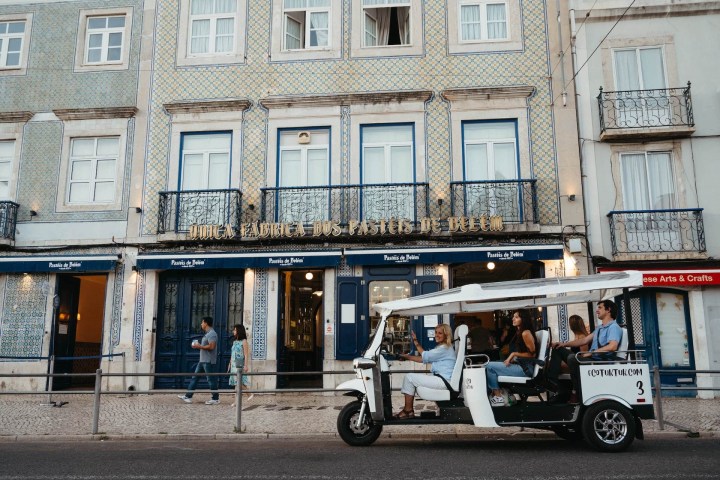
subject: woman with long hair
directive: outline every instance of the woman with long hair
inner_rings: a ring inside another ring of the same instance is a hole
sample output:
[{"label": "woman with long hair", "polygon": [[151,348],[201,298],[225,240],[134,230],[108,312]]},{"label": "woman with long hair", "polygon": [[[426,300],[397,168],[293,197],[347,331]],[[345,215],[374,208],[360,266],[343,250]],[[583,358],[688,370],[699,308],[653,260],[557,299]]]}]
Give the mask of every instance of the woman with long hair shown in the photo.
[{"label": "woman with long hair", "polygon": [[[584,338],[588,336],[589,334],[584,321],[582,317],[578,315],[571,315],[568,320],[570,329],[573,333],[576,341]],[[583,345],[579,347],[572,347],[571,350],[575,353],[588,351],[589,347],[588,345]]]},{"label": "woman with long hair", "polygon": [[[233,387],[237,385],[237,371],[247,372],[249,368],[248,363],[250,357],[250,353],[245,328],[239,324],[233,326],[233,337],[234,339],[231,350],[231,357],[228,368],[230,374],[229,381],[229,385]],[[243,374],[242,377],[242,383],[243,387],[250,387],[250,382],[248,376]],[[252,396],[250,394],[249,400]]]},{"label": "woman with long hair", "polygon": [[514,312],[512,319],[514,334],[511,341],[514,347],[504,362],[491,362],[487,364],[486,369],[488,388],[492,391],[491,406],[503,406],[505,401],[498,383],[498,376],[515,376],[522,377],[527,375],[532,369],[533,364],[526,359],[535,359],[537,350],[536,345],[534,322],[527,311],[519,310]]}]

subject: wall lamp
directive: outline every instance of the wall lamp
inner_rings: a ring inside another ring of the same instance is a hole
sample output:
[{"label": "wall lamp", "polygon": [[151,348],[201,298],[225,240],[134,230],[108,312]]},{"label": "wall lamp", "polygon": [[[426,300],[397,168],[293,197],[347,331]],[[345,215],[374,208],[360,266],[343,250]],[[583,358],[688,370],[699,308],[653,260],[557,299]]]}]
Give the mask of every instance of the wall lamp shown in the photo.
[{"label": "wall lamp", "polygon": [[140,207],[135,207],[135,212],[139,214],[140,213],[142,213],[142,208]]},{"label": "wall lamp", "polygon": [[38,212],[35,210],[30,210],[29,213],[31,217],[34,217],[38,215]]}]

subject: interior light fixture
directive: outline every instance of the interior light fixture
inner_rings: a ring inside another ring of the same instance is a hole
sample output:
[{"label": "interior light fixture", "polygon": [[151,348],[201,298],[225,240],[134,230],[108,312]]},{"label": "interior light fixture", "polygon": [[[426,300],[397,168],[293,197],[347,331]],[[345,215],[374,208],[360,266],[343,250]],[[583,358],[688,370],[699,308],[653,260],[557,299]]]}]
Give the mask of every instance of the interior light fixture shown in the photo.
[{"label": "interior light fixture", "polygon": [[305,274],[305,278],[308,280],[312,280],[314,277],[313,273],[312,272],[308,272]]},{"label": "interior light fixture", "polygon": [[488,270],[494,270],[496,265],[495,264],[494,262],[488,262],[487,265]]}]

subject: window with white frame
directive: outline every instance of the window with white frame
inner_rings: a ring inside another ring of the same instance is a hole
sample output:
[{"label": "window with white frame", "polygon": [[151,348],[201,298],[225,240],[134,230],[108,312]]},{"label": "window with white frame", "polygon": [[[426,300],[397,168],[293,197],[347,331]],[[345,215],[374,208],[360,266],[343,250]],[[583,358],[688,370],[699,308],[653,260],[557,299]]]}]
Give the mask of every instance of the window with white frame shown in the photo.
[{"label": "window with white frame", "polygon": [[[617,105],[618,126],[631,128],[636,127],[669,125],[672,113],[669,99],[666,92],[667,85],[665,67],[665,61],[663,48],[658,46],[615,49],[613,53],[614,74],[618,100]],[[656,90],[649,94],[641,91]]]},{"label": "window with white frame", "polygon": [[0,142],[0,200],[5,200],[10,199],[10,187],[13,173],[15,146],[15,140],[5,140]]},{"label": "window with white frame", "polygon": [[[330,133],[329,129],[318,129],[314,130],[293,130],[281,131],[279,135],[279,159],[278,186],[281,187],[278,193],[277,222],[299,222],[308,223],[326,219],[330,208],[329,201],[332,194],[328,189],[329,181],[329,163]],[[287,187],[300,187],[296,189]]]},{"label": "window with white frame", "polygon": [[330,34],[331,0],[283,0],[284,50],[297,50],[302,49],[325,48],[330,46]]},{"label": "window with white frame", "polygon": [[235,53],[236,37],[237,32],[235,31],[237,10],[237,0],[190,0],[190,17],[189,21],[188,50],[188,55],[206,55],[229,54]]},{"label": "window with white frame", "polygon": [[624,205],[626,210],[660,210],[677,208],[677,204],[672,163],[672,153],[667,151],[645,152],[621,153],[620,156]]},{"label": "window with white frame", "polygon": [[23,62],[23,45],[25,34],[25,29],[26,23],[23,19],[22,21],[0,21],[0,69],[11,68],[19,68]]},{"label": "window with white frame", "polygon": [[516,125],[515,121],[491,121],[489,122],[464,122],[462,126],[463,130],[463,156],[464,162],[466,214],[474,216],[489,215],[500,215],[509,219],[521,219],[520,202],[524,193],[522,185],[518,180],[518,171]]},{"label": "window with white frame", "polygon": [[394,125],[365,126],[361,127],[362,145],[362,174],[363,218],[369,219],[398,218],[414,219],[414,188],[411,184],[415,182],[414,161],[414,124]]},{"label": "window with white frame", "polygon": [[461,1],[459,7],[459,29],[461,42],[498,41],[506,40],[509,38],[508,29],[508,6],[506,2],[490,1],[476,1]]},{"label": "window with white frame", "polygon": [[183,135],[181,175],[181,191],[197,190],[227,189],[229,187],[230,175],[231,141],[231,133],[205,133],[201,134],[187,134]]},{"label": "window with white frame", "polygon": [[362,0],[362,10],[364,26],[363,33],[363,47],[411,45],[411,0]]},{"label": "window with white frame", "polygon": [[85,53],[85,64],[121,63],[123,58],[124,39],[126,18],[125,15],[112,15],[110,16],[92,16],[87,18]]},{"label": "window with white frame", "polygon": [[115,202],[117,165],[120,151],[119,137],[93,137],[89,138],[71,138],[67,198],[67,204],[106,204]]}]

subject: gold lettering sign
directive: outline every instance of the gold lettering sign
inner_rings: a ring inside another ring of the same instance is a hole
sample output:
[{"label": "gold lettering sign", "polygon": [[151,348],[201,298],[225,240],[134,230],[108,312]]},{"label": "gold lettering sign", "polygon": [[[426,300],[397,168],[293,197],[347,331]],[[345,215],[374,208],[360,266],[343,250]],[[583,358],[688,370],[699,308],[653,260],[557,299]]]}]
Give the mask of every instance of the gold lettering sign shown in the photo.
[{"label": "gold lettering sign", "polygon": [[[389,236],[408,235],[415,232],[414,222],[406,219],[348,220],[347,228],[334,221],[315,221],[309,230],[302,222],[290,223],[266,223],[254,222],[241,224],[236,230],[231,224],[219,225],[191,225],[187,236],[188,240],[222,240],[264,238],[293,238],[310,236],[317,237],[338,237],[342,235],[359,236]],[[488,216],[484,214],[478,217],[466,216],[455,216],[446,218],[447,231],[451,233],[496,232],[504,230],[503,217],[494,215]],[[426,235],[436,235],[443,232],[441,219],[426,217],[420,219],[418,233]]]}]

